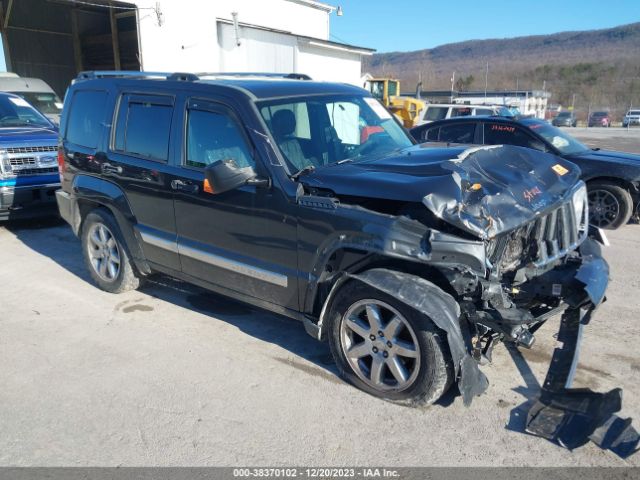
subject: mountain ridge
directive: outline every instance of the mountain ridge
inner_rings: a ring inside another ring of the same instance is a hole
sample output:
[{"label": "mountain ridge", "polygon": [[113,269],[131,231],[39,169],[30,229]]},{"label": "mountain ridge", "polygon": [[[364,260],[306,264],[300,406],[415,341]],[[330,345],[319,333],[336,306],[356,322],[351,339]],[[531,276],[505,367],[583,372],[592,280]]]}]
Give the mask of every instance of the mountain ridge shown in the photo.
[{"label": "mountain ridge", "polygon": [[376,54],[363,60],[363,71],[378,76],[391,76],[399,78],[403,82],[402,91],[412,92],[421,77],[424,90],[451,89],[450,75],[455,71],[458,81],[455,87],[460,90],[484,88],[485,65],[489,62],[488,88],[492,90],[515,89],[541,89],[544,85],[552,94],[552,103],[570,104],[575,93],[577,109],[608,108],[621,112],[631,104],[640,105],[640,21],[616,27],[594,30],[558,32],[554,34],[472,40],[441,45],[430,49],[421,49],[405,52],[398,51]]}]

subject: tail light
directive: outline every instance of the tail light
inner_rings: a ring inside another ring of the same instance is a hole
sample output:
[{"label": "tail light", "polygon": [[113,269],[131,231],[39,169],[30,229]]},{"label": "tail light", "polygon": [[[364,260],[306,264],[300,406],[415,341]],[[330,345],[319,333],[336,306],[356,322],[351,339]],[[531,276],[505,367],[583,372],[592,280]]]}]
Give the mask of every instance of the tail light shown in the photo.
[{"label": "tail light", "polygon": [[66,171],[66,165],[64,153],[62,148],[59,148],[58,151],[57,157],[59,172],[60,180],[62,183],[64,174]]}]

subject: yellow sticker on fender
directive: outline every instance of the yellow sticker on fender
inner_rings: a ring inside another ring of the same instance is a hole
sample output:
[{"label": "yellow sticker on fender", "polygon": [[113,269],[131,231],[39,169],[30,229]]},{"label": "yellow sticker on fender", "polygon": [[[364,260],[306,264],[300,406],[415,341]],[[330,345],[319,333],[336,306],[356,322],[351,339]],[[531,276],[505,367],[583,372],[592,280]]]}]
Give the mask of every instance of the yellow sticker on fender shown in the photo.
[{"label": "yellow sticker on fender", "polygon": [[565,175],[569,170],[561,165],[559,164],[557,164],[552,167],[552,170],[561,176]]}]

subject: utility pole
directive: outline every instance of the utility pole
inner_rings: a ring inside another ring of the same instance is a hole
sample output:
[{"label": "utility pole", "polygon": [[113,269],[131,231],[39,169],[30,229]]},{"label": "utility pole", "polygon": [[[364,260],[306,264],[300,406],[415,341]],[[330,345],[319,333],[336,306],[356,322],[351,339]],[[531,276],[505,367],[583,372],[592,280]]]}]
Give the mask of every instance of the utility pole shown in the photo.
[{"label": "utility pole", "polygon": [[451,84],[450,99],[450,103],[453,103],[453,94],[455,78],[455,71],[453,71],[451,79]]},{"label": "utility pole", "polygon": [[572,100],[571,111],[573,112],[575,109],[575,101],[576,95],[574,92],[572,96]]},{"label": "utility pole", "polygon": [[489,63],[487,60],[486,64],[485,77],[485,93],[484,91],[485,103],[486,103],[487,94],[488,82],[488,75]]}]

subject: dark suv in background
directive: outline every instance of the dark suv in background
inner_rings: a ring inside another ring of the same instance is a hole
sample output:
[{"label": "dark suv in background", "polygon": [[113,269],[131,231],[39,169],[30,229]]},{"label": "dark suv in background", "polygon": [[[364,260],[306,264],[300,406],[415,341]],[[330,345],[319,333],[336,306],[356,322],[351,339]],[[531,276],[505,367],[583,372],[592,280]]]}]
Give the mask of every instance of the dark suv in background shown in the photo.
[{"label": "dark suv in background", "polygon": [[474,118],[444,120],[412,128],[411,133],[417,142],[438,142],[475,145],[515,145],[557,155],[579,166],[582,172],[581,178],[587,183],[589,201],[590,223],[600,228],[615,229],[625,225],[634,214],[640,220],[640,155],[589,148],[567,133],[542,120],[533,118],[521,119],[511,119],[496,117],[478,117]]},{"label": "dark suv in background", "polygon": [[553,126],[562,127],[577,127],[577,118],[573,112],[566,111],[562,111],[557,114],[551,122]]},{"label": "dark suv in background", "polygon": [[591,113],[588,119],[588,127],[611,127],[611,118],[609,112],[605,111],[597,111],[592,113]]},{"label": "dark suv in background", "polygon": [[[531,348],[536,329],[551,317],[562,314],[563,358],[554,360],[554,377],[535,417],[561,419],[551,400],[568,394],[578,332],[604,297],[609,271],[596,242],[587,236],[587,193],[574,165],[556,157],[524,148],[427,148],[415,145],[392,115],[365,90],[348,85],[284,79],[205,77],[183,74],[149,77],[139,71],[81,75],[67,92],[61,123],[62,188],[57,195],[60,212],[82,239],[82,253],[93,281],[104,290],[116,293],[137,287],[148,274],[162,272],[301,321],[316,338],[328,340],[341,374],[364,391],[409,406],[435,402],[456,380],[466,404],[485,390],[488,382],[477,366],[499,339]],[[581,389],[585,402],[593,399]]]}]

